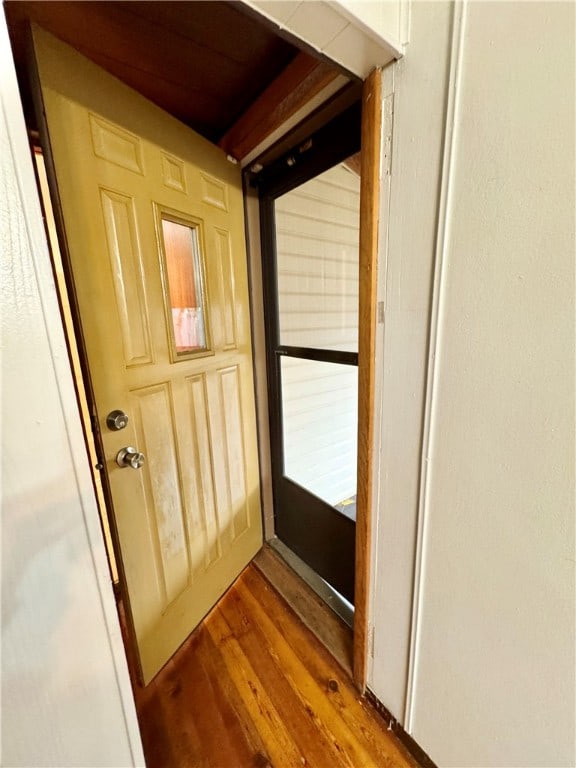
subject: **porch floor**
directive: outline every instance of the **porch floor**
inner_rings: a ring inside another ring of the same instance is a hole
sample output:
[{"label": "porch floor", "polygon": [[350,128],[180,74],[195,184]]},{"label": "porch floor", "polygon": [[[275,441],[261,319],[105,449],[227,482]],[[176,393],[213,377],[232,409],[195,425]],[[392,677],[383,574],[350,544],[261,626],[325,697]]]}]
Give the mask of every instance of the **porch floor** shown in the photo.
[{"label": "porch floor", "polygon": [[136,705],[148,768],[344,768],[412,768],[417,765],[391,733],[369,703],[359,697],[349,677],[253,564],[249,566],[189,639],[147,688],[135,685]]}]

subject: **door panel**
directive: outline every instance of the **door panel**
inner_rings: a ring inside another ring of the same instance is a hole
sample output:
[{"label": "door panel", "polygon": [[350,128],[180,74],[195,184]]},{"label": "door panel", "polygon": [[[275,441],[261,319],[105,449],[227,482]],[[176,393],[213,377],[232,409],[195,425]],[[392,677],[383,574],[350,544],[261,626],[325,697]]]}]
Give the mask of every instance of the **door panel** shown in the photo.
[{"label": "door panel", "polygon": [[355,521],[341,514],[337,510],[285,476],[280,484],[277,505],[276,534],[296,554],[338,592],[353,604],[354,601],[355,565]]},{"label": "door panel", "polygon": [[225,349],[230,350],[237,348],[236,313],[235,309],[237,305],[231,244],[230,239],[230,233],[226,230],[215,228],[216,258],[220,266],[219,274],[220,280],[220,289],[222,298],[221,309],[221,324],[223,332],[223,345]]},{"label": "door panel", "polygon": [[[85,342],[126,584],[144,680],[149,682],[260,548],[262,542],[241,177],[222,152],[46,32],[34,30],[37,60],[74,284]],[[122,468],[115,462],[119,450],[134,445],[147,458],[141,469]],[[127,428],[114,432],[106,426],[106,414],[118,408],[129,416]]]},{"label": "door panel", "polygon": [[102,188],[100,192],[102,212],[107,244],[107,253],[109,258],[119,322],[118,326],[122,341],[124,361],[127,366],[134,366],[153,362],[152,353],[149,315],[144,290],[144,267],[136,233],[136,223],[133,198]]}]

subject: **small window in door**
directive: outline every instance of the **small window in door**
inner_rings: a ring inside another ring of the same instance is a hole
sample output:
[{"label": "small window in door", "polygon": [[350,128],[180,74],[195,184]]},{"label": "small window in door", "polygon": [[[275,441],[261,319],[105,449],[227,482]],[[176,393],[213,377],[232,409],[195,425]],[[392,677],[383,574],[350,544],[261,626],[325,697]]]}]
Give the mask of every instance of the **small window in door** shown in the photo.
[{"label": "small window in door", "polygon": [[170,330],[172,362],[192,357],[211,353],[209,340],[203,254],[203,241],[200,222],[188,217],[181,217],[160,209],[158,215],[161,250],[162,273],[167,321]]}]

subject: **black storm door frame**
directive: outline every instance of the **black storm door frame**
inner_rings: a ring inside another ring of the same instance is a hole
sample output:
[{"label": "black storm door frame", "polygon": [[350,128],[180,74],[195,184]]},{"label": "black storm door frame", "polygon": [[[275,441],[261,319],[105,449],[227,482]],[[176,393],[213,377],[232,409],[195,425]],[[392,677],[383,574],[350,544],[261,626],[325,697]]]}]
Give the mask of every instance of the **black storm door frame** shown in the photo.
[{"label": "black storm door frame", "polygon": [[275,212],[275,200],[360,151],[361,106],[358,102],[274,163],[249,179],[258,187],[259,193],[268,387],[275,531],[280,540],[350,602],[354,602],[355,548],[355,522],[286,476],[284,466],[281,359],[287,357],[358,366],[358,353],[354,352],[281,345],[280,339]]}]

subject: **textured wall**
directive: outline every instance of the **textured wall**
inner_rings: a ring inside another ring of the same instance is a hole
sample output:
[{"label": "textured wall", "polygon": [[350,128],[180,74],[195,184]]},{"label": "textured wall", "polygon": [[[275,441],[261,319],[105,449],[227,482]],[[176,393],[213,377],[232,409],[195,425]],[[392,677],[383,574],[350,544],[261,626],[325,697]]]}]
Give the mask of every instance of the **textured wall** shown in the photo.
[{"label": "textured wall", "polygon": [[[392,200],[413,200],[413,227],[418,228],[418,208],[436,198],[437,236],[431,254],[435,273],[419,496],[416,504],[418,523],[414,612],[405,727],[440,766],[571,766],[575,765],[574,556],[574,4],[564,3],[473,3],[455,6],[452,44],[444,53],[451,72],[444,108],[445,126],[430,124],[429,146],[444,145],[440,185],[422,184],[426,166],[394,177],[395,162],[409,152],[413,135],[402,109],[410,61],[420,62],[422,47],[442,39],[447,27],[429,26],[427,39],[418,36],[426,4],[414,4],[411,44],[396,76],[398,119],[394,126]],[[379,541],[393,543],[402,522],[391,505],[381,509]],[[384,656],[380,643],[391,620],[376,601],[375,655]],[[413,101],[430,93],[423,70],[409,84]],[[373,672],[383,701],[395,679]],[[389,267],[400,259],[393,236],[395,221],[390,219]],[[402,442],[402,425],[392,420],[385,440]],[[431,115],[426,108],[411,116],[413,126],[427,123]],[[397,375],[384,348],[384,378]],[[389,583],[380,593],[394,609],[394,592]],[[379,552],[378,570],[389,567]],[[404,349],[415,339],[406,334]],[[414,239],[405,219],[407,237]]]},{"label": "textured wall", "polygon": [[450,2],[419,2],[413,5],[410,39],[405,58],[384,72],[384,90],[393,94],[393,124],[390,191],[383,194],[381,215],[379,297],[385,308],[385,322],[378,326],[377,383],[381,391],[380,453],[377,508],[374,531],[372,599],[375,640],[369,685],[398,720],[403,723],[407,688],[415,548],[425,401],[426,371],[433,276],[442,173],[445,117],[450,63],[450,45],[453,8]]},{"label": "textured wall", "polygon": [[574,564],[574,5],[545,3],[469,3],[463,34],[446,238],[439,289],[439,321],[436,342],[436,365],[431,399],[430,470],[423,509],[422,564],[415,656],[412,733],[443,766],[558,766],[575,765]]},{"label": "textured wall", "polygon": [[1,565],[2,611],[1,683],[2,719],[1,764],[7,766],[95,767],[144,765],[123,648],[64,339],[4,19],[0,13],[1,94],[0,133],[0,196],[2,349],[2,561]]}]

